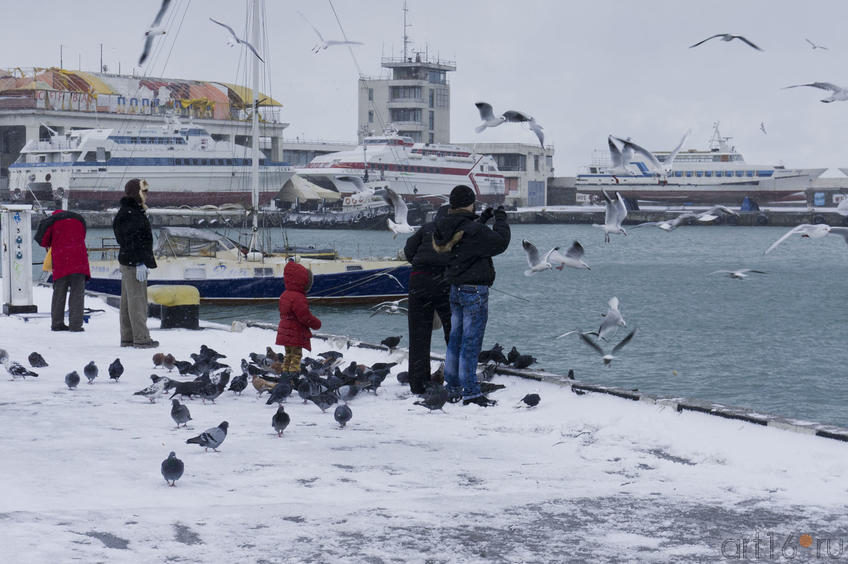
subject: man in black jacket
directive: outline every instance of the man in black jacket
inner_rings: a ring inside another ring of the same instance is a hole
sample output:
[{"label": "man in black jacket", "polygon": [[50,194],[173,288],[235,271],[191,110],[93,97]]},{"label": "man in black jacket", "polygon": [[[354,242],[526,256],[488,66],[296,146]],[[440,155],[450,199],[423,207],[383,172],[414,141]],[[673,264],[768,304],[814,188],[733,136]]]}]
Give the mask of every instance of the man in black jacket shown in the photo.
[{"label": "man in black jacket", "polygon": [[145,180],[131,179],[125,185],[125,195],[120,202],[121,206],[113,222],[113,230],[119,246],[118,258],[122,277],[121,287],[120,322],[121,346],[133,346],[137,348],[157,348],[159,343],[151,339],[147,326],[147,270],[157,266],[153,253],[153,243],[152,230],[146,214],[145,202],[149,186]]},{"label": "man in black jacket", "polygon": [[451,311],[450,302],[450,284],[446,281],[444,273],[449,259],[447,254],[437,253],[433,247],[432,238],[436,222],[447,214],[448,206],[446,205],[438,209],[434,221],[426,223],[407,239],[404,249],[406,260],[412,264],[409,286],[408,309],[409,343],[409,353],[408,366],[410,391],[415,394],[424,394],[430,381],[430,348],[435,314],[439,315],[447,344],[449,340]]},{"label": "man in black jacket", "polygon": [[[482,395],[476,376],[476,369],[488,315],[488,300],[489,288],[495,280],[495,273],[492,257],[504,252],[509,245],[511,234],[506,218],[506,213],[502,206],[493,212],[488,207],[479,218],[474,212],[475,192],[467,186],[459,185],[452,190],[450,197],[450,209],[447,216],[437,222],[433,238],[433,249],[449,256],[446,277],[450,284],[451,328],[445,362],[445,380],[450,398],[457,400],[461,397],[465,406],[471,403],[486,407],[496,403]],[[495,221],[491,229],[484,224],[493,214]]]}]

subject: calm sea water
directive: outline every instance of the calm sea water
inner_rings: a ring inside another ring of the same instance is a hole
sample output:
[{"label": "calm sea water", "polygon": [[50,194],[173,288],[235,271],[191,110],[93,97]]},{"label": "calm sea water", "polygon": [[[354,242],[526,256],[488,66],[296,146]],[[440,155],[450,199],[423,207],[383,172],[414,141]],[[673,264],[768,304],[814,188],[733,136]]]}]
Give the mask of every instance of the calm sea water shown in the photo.
[{"label": "calm sea water", "polygon": [[[839,236],[810,241],[794,237],[765,257],[762,252],[787,230],[779,227],[684,226],[668,234],[656,228],[633,229],[628,237],[614,236],[611,244],[604,244],[602,231],[586,225],[515,225],[509,250],[494,260],[498,276],[491,294],[485,349],[497,342],[538,358],[537,368],[562,375],[573,368],[579,380],[642,390],[646,393],[710,400],[776,414],[848,427],[848,361],[845,286],[848,275],[848,248]],[[379,315],[371,318],[368,307],[313,307],[326,332],[349,335],[374,343],[389,335],[407,335],[407,319],[402,316]],[[404,238],[393,239],[390,232],[306,230],[288,230],[289,244],[335,247],[342,255],[359,256],[393,256],[403,246]],[[629,327],[620,329],[613,343],[635,327],[638,333],[607,368],[598,355],[575,335],[555,339],[570,329],[596,330],[611,296],[620,298],[620,310]],[[526,278],[522,237],[534,242],[541,250],[556,245],[567,248],[575,239],[583,244],[591,271],[549,271]],[[275,306],[221,307],[203,305],[202,318],[227,323],[235,319],[279,320]],[[748,267],[768,272],[742,281],[709,273],[721,269],[735,270]],[[88,242],[95,245],[108,232],[92,229]],[[435,334],[433,351],[444,352],[444,342]],[[283,241],[279,230],[271,232],[273,239]]]}]

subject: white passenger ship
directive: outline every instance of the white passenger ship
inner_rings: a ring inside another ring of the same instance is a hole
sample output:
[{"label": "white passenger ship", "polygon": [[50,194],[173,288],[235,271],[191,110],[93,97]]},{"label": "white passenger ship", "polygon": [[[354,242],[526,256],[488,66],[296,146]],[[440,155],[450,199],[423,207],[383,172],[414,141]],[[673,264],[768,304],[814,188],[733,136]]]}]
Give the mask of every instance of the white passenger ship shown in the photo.
[{"label": "white passenger ship", "polygon": [[[825,172],[826,168],[804,169],[788,169],[781,165],[747,164],[742,155],[729,143],[730,137],[722,137],[716,122],[708,150],[681,150],[672,163],[672,169],[665,178],[652,171],[647,162],[633,159],[627,167],[627,173],[613,173],[607,152],[596,151],[594,163],[584,166],[576,178],[578,197],[588,198],[599,195],[601,190],[617,191],[627,198],[655,202],[739,205],[746,196],[761,204],[790,203],[802,203],[806,201],[804,191],[811,187],[813,181]],[[654,153],[661,162],[669,152]]]},{"label": "white passenger ship", "polygon": [[367,181],[379,181],[407,199],[432,197],[446,198],[457,184],[465,184],[474,189],[479,200],[489,203],[502,203],[505,195],[505,180],[492,156],[473,153],[455,145],[415,143],[411,138],[390,132],[380,136],[366,137],[357,149],[321,155],[315,158],[304,168],[297,170],[297,174],[322,187],[334,190],[344,195],[356,194],[360,189],[353,181],[342,178],[355,176]]},{"label": "white passenger ship", "polygon": [[[73,130],[63,135],[52,132],[49,140],[32,140],[24,146],[18,159],[9,166],[9,189],[12,200],[24,200],[32,196],[63,201],[63,208],[73,207],[98,208],[116,205],[123,193],[123,187],[127,180],[137,177],[146,179],[151,185],[150,204],[155,206],[241,204],[249,207],[251,200],[251,148],[230,142],[214,140],[204,128],[169,118],[162,126],[151,125],[135,129],[87,129]],[[259,166],[259,192],[260,206],[269,203],[293,172],[290,166],[261,159]]]}]

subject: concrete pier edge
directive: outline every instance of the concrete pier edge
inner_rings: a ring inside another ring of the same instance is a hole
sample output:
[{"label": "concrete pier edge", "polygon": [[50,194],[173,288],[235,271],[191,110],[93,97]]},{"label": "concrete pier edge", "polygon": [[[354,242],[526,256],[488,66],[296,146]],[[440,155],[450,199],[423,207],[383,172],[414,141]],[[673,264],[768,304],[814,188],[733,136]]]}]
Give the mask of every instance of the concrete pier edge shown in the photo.
[{"label": "concrete pier edge", "polygon": [[[496,373],[524,378],[568,387],[585,392],[601,393],[628,400],[646,402],[659,407],[673,409],[679,413],[694,412],[809,435],[848,442],[848,429],[836,426],[796,420],[774,415],[760,413],[747,408],[723,405],[718,403],[685,398],[657,396],[621,388],[585,383],[560,375],[542,371],[522,370],[502,366],[497,368]],[[363,342],[351,337],[318,332],[312,336],[340,346],[389,351],[385,346]],[[253,327],[276,331],[277,324],[262,321],[242,320],[233,323],[242,323],[247,327]],[[444,357],[433,353],[431,360],[443,361]],[[395,350],[408,351],[400,348]]]}]

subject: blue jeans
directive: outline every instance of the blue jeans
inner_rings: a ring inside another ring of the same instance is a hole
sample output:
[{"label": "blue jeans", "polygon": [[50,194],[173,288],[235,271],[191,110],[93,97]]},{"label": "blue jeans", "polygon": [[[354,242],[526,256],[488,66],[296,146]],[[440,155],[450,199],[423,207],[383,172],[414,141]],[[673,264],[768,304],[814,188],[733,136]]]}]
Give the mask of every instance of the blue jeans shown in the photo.
[{"label": "blue jeans", "polygon": [[451,319],[451,330],[446,354],[444,375],[448,394],[454,397],[461,395],[463,399],[471,399],[482,395],[477,379],[476,370],[488,315],[488,303],[489,287],[484,285],[452,285],[450,291]]}]

